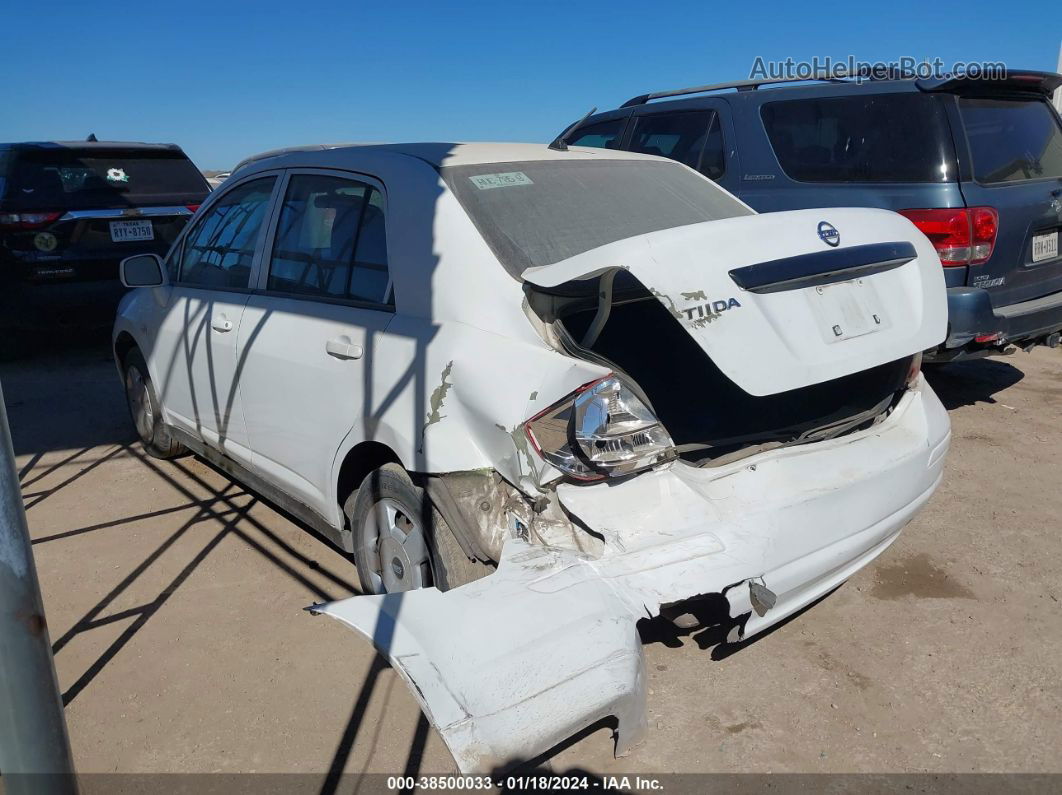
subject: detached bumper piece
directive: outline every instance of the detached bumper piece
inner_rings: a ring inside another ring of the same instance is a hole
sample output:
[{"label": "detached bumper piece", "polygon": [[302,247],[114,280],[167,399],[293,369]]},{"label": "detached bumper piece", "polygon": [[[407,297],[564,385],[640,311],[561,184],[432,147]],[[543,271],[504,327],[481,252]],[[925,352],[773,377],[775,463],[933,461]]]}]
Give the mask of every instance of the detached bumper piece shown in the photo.
[{"label": "detached bumper piece", "polygon": [[646,730],[644,664],[636,624],[638,617],[605,580],[595,577],[589,567],[564,563],[568,555],[514,540],[507,543],[499,569],[493,575],[445,593],[432,588],[378,596],[358,596],[311,608],[338,619],[369,638],[407,682],[431,723],[436,727],[463,773],[493,773],[527,760],[605,717],[617,718],[616,753],[621,756]]}]

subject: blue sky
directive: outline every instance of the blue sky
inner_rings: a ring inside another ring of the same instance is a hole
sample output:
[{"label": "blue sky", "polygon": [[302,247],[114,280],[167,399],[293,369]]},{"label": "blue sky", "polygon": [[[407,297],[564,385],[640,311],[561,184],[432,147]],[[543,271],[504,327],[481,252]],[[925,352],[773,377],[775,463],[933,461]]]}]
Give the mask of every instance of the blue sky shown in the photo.
[{"label": "blue sky", "polygon": [[291,144],[364,140],[546,140],[594,105],[603,110],[646,91],[747,77],[755,58],[856,57],[868,61],[939,57],[943,62],[1001,60],[1012,68],[1055,69],[1062,35],[1062,2],[1055,0],[857,3],[667,2],[552,3],[390,2],[307,2],[203,3],[187,0],[177,3],[8,3],[0,30],[0,141],[81,138],[94,131],[99,138],[179,142],[201,168],[227,168],[249,153]]}]

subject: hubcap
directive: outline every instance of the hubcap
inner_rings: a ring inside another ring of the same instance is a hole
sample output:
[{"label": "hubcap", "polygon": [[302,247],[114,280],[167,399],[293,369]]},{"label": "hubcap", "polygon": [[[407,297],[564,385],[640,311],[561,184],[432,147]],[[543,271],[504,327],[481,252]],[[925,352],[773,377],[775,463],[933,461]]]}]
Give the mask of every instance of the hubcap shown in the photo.
[{"label": "hubcap", "polygon": [[430,561],[423,529],[400,504],[388,497],[375,502],[362,526],[361,548],[365,550],[370,568],[369,577],[375,593],[395,593],[425,587],[431,584]]},{"label": "hubcap", "polygon": [[154,417],[147,385],[142,374],[134,364],[127,368],[125,383],[127,398],[134,423],[141,440],[145,442],[150,442],[154,434]]}]

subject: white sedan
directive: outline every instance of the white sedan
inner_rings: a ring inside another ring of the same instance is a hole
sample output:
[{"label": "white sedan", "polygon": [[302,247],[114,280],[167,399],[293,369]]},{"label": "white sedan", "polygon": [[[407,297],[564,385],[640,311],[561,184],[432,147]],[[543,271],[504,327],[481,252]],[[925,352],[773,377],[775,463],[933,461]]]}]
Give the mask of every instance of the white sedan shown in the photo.
[{"label": "white sedan", "polygon": [[163,458],[192,450],[297,516],[354,556],[364,594],[312,608],[362,631],[403,675],[464,772],[490,771],[528,759],[603,717],[615,717],[619,752],[639,737],[646,724],[644,664],[636,621],[663,613],[685,624],[721,624],[735,640],[763,631],[836,587],[886,549],[938,485],[950,437],[948,415],[920,373],[920,353],[945,338],[946,308],[942,269],[931,243],[902,216],[877,209],[817,209],[759,215],[710,181],[675,161],[615,151],[514,144],[404,144],[305,148],[251,158],[208,198],[164,261],[150,254],[123,261],[122,280],[131,288],[115,319],[114,350],[137,430],[148,451]]}]

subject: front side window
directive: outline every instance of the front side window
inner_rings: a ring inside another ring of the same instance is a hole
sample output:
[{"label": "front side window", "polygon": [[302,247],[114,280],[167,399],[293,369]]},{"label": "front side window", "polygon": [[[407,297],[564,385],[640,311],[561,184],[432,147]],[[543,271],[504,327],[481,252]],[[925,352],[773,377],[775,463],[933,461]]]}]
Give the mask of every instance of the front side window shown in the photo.
[{"label": "front side window", "polygon": [[956,180],[956,164],[950,129],[940,97],[917,93],[863,94],[851,96],[767,102],[762,106],[761,116],[773,150],[785,174],[794,180],[810,182],[947,182]]},{"label": "front side window", "polygon": [[1062,177],[1062,135],[1058,122],[1045,101],[961,97],[958,102],[970,148],[975,180],[987,184]]},{"label": "front side window", "polygon": [[629,147],[631,151],[665,157],[675,160],[695,169],[699,169],[712,113],[701,111],[694,112],[668,113],[642,116],[637,119]]},{"label": "front side window", "polygon": [[619,148],[621,136],[626,122],[626,118],[621,118],[588,125],[580,128],[571,135],[566,141],[569,146],[576,146],[615,149]]},{"label": "front side window", "polygon": [[180,283],[213,288],[247,288],[256,246],[272,193],[275,176],[250,181],[232,189],[214,203],[185,240],[179,278]]},{"label": "front side window", "polygon": [[378,304],[388,304],[389,280],[382,194],[378,189],[361,182],[333,176],[304,174],[292,176],[286,192],[270,261],[267,286],[270,291],[354,300]]}]

